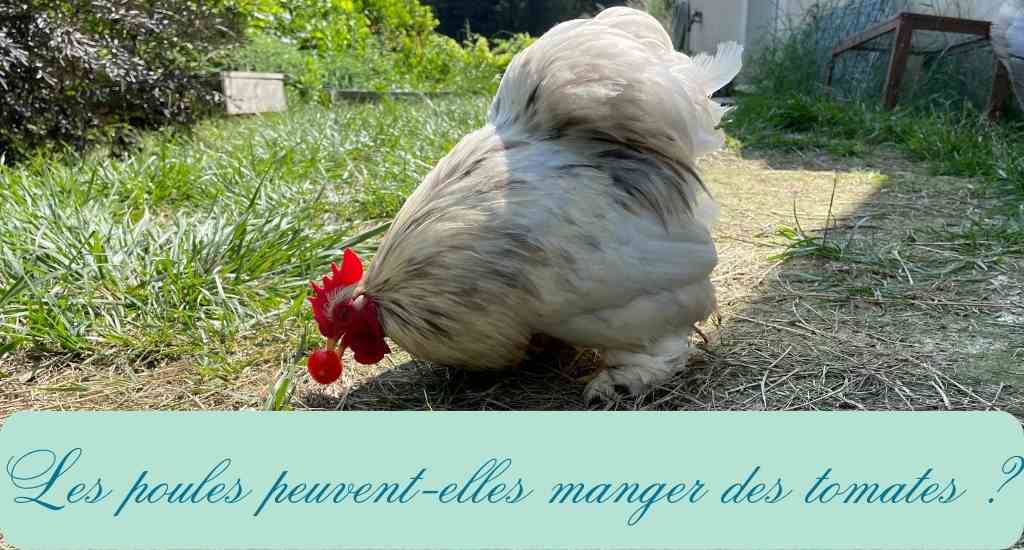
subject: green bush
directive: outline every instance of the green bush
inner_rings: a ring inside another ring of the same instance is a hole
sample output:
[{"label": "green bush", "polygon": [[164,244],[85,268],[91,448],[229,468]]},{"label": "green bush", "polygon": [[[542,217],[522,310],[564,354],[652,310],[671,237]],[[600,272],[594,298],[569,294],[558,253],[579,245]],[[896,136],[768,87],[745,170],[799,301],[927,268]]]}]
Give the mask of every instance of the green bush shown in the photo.
[{"label": "green bush", "polygon": [[[623,4],[626,0],[500,0],[485,2],[478,0],[422,0],[433,9],[440,22],[437,31],[460,40],[468,39],[467,28],[488,38],[503,37],[511,34],[524,33],[539,36],[559,22],[598,12],[602,7]],[[674,0],[655,0],[662,3]]]},{"label": "green bush", "polygon": [[299,48],[323,51],[335,51],[364,48],[375,38],[401,49],[408,49],[430,36],[438,23],[430,9],[413,0],[235,0],[235,6],[249,18],[251,28],[296,43]]},{"label": "green bush", "polygon": [[19,0],[0,3],[0,88],[4,97],[0,109],[0,157],[9,162],[22,157],[34,148],[53,143],[66,143],[80,148],[102,137],[125,141],[132,128],[189,122],[218,96],[204,75],[214,66],[226,46],[241,42],[243,26],[238,11],[211,3],[203,4],[187,0]]},{"label": "green bush", "polygon": [[489,40],[474,34],[463,44],[435,32],[438,23],[430,9],[412,0],[300,0],[288,2],[273,0],[236,0],[236,6],[249,17],[251,41],[233,55],[229,62],[231,69],[282,72],[289,76],[289,86],[304,97],[322,99],[329,95],[329,89],[358,88],[381,90],[455,91],[490,93],[495,89],[498,76],[515,54],[533,40],[525,35]]}]

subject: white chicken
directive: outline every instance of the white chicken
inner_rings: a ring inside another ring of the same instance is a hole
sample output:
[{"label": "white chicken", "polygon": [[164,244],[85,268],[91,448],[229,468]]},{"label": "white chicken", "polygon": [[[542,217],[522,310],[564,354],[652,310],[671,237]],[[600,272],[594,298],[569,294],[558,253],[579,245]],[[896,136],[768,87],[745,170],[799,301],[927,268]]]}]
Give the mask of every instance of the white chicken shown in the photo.
[{"label": "white chicken", "polygon": [[710,230],[716,209],[695,167],[695,159],[722,146],[725,137],[717,127],[725,110],[710,99],[711,94],[731,81],[740,69],[742,48],[733,42],[719,47],[716,55],[687,56],[673,50],[669,36],[655,19],[641,11],[616,6],[592,18],[569,21],[556,26],[513,59],[493,100],[486,125],[462,139],[434,168],[403,205],[365,275],[358,258],[348,250],[341,268],[335,266],[311,299],[316,320],[330,347],[351,348],[358,363],[373,364],[388,352],[385,335],[415,357],[441,365],[478,369],[495,369],[519,364],[533,336],[544,335],[577,347],[601,349],[605,366],[586,386],[585,398],[615,398],[620,390],[635,395],[666,381],[686,365],[694,324],[709,317],[717,305],[709,276],[718,261]]},{"label": "white chicken", "polygon": [[1024,111],[1024,0],[1007,0],[1002,5],[992,23],[991,34],[992,45],[996,54],[1007,69],[1020,108]]}]

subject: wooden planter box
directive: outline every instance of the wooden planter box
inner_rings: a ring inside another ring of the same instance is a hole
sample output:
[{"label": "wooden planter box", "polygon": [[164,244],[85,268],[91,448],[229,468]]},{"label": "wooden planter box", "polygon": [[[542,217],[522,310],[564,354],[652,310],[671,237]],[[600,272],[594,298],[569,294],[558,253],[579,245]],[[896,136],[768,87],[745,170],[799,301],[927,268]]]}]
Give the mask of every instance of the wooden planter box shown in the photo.
[{"label": "wooden planter box", "polygon": [[284,75],[277,73],[225,72],[221,75],[226,107],[226,113],[231,114],[252,114],[268,112],[281,112],[287,109],[284,87]]}]

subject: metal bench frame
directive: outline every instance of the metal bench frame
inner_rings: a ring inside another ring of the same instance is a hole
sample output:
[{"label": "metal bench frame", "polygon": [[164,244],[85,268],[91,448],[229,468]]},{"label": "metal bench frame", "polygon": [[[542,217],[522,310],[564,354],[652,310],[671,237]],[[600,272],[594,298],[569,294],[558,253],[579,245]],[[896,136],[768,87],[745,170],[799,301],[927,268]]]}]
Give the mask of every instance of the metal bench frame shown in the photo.
[{"label": "metal bench frame", "polygon": [[[925,53],[951,52],[989,40],[991,23],[987,21],[973,20],[904,12],[890,19],[843,40],[833,49],[826,76],[826,89],[831,92],[833,73],[836,61],[841,54],[852,50],[889,51],[889,61],[883,93],[883,106],[891,111],[897,104],[899,89],[911,50],[913,32],[919,30],[974,35],[978,37],[943,50],[920,52]],[[1004,65],[996,57],[994,64],[992,89],[986,113],[989,118],[996,119],[1001,115],[1003,106],[1010,93],[1009,75]],[[889,33],[896,34],[891,48],[868,47],[866,43]]]}]

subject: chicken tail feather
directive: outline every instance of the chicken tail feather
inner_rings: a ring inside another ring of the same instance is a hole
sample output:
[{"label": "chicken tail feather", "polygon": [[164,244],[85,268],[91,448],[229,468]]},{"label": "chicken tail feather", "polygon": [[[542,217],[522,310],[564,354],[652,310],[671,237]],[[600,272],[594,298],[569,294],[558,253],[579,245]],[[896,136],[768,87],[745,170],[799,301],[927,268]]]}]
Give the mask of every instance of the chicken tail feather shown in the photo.
[{"label": "chicken tail feather", "polygon": [[692,58],[693,65],[704,72],[705,88],[706,95],[710,97],[713,93],[723,88],[736,77],[742,66],[742,59],[743,47],[735,42],[727,42],[718,45],[716,54],[712,56],[705,53],[698,54]]},{"label": "chicken tail feather", "polygon": [[724,136],[717,127],[726,110],[711,100],[710,95],[733,79],[741,67],[742,46],[735,43],[722,44],[715,55],[700,55],[692,58],[673,49],[670,38],[658,21],[645,12],[623,7],[607,9],[593,19],[569,21],[558,25],[514,58],[503,78],[489,114],[490,122],[500,130],[532,136],[566,136],[615,142],[627,145],[641,144],[643,149],[687,162],[723,146]]}]

